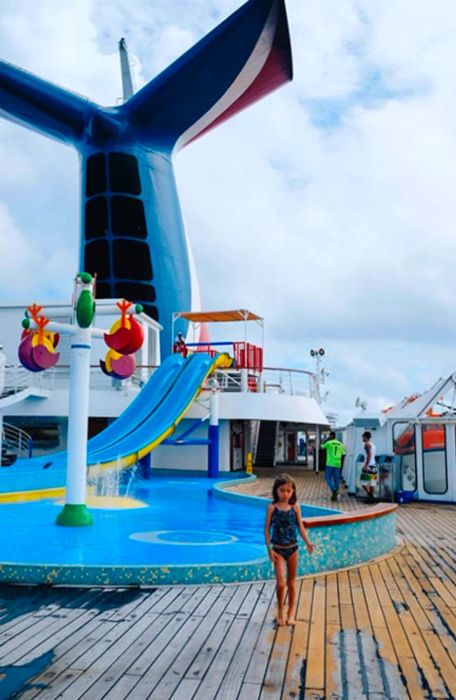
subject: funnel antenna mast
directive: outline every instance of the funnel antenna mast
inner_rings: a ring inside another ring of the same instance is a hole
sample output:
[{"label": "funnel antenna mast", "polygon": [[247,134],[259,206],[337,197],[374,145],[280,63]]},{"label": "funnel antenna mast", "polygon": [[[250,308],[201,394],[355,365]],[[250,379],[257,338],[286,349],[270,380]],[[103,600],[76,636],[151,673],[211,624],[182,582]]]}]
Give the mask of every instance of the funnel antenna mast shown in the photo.
[{"label": "funnel antenna mast", "polygon": [[125,103],[134,93],[134,92],[127,46],[124,37],[119,42],[119,49],[121,69],[123,100]]}]

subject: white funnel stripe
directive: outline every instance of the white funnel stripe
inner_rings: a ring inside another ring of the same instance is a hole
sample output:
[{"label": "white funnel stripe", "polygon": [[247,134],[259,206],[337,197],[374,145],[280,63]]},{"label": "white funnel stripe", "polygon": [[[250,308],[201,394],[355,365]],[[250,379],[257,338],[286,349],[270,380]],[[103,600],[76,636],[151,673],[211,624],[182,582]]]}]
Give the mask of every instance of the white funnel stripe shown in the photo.
[{"label": "white funnel stripe", "polygon": [[278,15],[278,0],[276,0],[273,4],[262,32],[252,52],[242,70],[221,98],[197,121],[178,138],[173,151],[178,151],[205,129],[231,106],[253,83],[260,73],[270,55],[274,40]]}]

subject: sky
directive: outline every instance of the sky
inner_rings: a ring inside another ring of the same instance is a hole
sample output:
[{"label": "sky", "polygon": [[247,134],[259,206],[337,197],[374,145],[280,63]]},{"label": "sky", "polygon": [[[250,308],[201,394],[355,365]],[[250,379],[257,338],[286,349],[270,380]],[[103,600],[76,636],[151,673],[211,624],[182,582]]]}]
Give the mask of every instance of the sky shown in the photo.
[{"label": "sky", "polygon": [[[193,249],[205,309],[247,308],[265,317],[266,365],[313,370],[310,349],[325,348],[324,365],[327,369],[325,410],[338,412],[340,424],[357,412],[356,398],[366,400],[369,412],[383,408],[412,393],[424,391],[439,377],[456,370],[456,193],[456,41],[456,4],[443,0],[337,0],[287,0],[294,64],[294,80],[184,149],[176,157],[175,166],[182,208]],[[0,15],[0,57],[104,105],[119,103],[121,90],[117,41],[125,36],[131,54],[135,87],[139,89],[239,6],[240,0],[11,0],[2,0]],[[0,302],[69,301],[78,264],[80,183],[78,157],[73,149],[0,119]]]}]

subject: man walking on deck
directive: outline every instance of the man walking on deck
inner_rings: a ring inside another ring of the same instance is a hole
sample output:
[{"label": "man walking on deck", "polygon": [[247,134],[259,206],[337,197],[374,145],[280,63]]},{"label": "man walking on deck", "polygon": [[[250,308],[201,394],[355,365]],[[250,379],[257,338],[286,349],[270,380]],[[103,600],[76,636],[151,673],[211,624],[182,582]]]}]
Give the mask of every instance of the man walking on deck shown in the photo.
[{"label": "man walking on deck", "polygon": [[372,436],[370,431],[365,431],[362,436],[362,440],[364,445],[364,449],[366,453],[366,458],[361,471],[360,479],[360,483],[367,495],[366,503],[376,503],[375,492],[378,474],[378,470],[376,458],[376,448],[372,440]]},{"label": "man walking on deck", "polygon": [[329,438],[320,448],[326,451],[326,458],[325,479],[331,491],[331,501],[336,502],[338,497],[343,457],[346,453],[343,443],[336,439],[336,435],[334,431],[330,431]]}]

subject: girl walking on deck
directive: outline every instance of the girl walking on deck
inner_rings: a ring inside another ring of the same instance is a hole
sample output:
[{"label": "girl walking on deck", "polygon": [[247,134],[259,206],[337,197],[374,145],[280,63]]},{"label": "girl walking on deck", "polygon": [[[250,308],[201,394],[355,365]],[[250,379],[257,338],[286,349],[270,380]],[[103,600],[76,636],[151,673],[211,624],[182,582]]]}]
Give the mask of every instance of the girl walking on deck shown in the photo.
[{"label": "girl walking on deck", "polygon": [[[296,584],[298,561],[298,530],[306,544],[309,555],[313,552],[315,547],[308,537],[306,529],[302,521],[300,508],[297,503],[296,484],[290,476],[284,474],[276,478],[272,491],[272,502],[267,509],[265,528],[265,538],[270,559],[274,566],[277,584],[277,624],[281,625],[295,625],[296,589]],[[285,618],[285,598],[288,590],[288,612]]]}]

